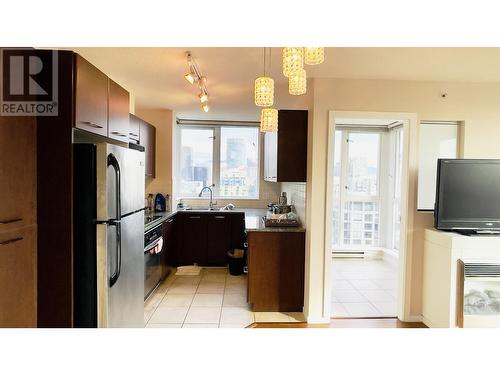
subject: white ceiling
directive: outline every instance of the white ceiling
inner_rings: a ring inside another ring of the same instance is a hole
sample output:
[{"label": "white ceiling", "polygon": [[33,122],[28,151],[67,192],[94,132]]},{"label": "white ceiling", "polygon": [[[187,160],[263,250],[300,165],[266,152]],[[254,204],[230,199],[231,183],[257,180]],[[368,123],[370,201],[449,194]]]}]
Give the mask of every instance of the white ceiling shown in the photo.
[{"label": "white ceiling", "polygon": [[[263,48],[204,48],[191,47],[187,48],[71,48],[93,63],[108,75],[133,93],[137,105],[151,107],[173,109],[178,117],[200,119],[257,120],[259,111],[253,104],[253,80],[263,72]],[[327,48],[325,53],[326,59],[322,65],[306,67],[308,77],[440,81],[477,82],[500,82],[500,48]],[[191,50],[201,71],[207,78],[211,109],[207,114],[201,111],[197,97],[197,87],[188,84],[183,77],[188,68],[185,54],[187,50]],[[305,105],[305,97],[289,98],[286,89],[286,79],[281,73],[281,48],[272,48],[272,75],[276,83],[276,106],[295,104],[300,107]]]}]

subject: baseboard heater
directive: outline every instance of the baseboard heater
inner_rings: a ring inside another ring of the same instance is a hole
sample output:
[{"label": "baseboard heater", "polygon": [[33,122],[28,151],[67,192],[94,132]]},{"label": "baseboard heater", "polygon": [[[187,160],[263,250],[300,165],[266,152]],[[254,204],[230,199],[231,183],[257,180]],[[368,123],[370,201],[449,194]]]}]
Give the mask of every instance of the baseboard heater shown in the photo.
[{"label": "baseboard heater", "polygon": [[332,257],[337,258],[364,258],[366,255],[365,251],[333,251],[332,253]]},{"label": "baseboard heater", "polygon": [[383,252],[379,250],[336,250],[332,251],[332,257],[335,258],[378,258],[383,256]]}]

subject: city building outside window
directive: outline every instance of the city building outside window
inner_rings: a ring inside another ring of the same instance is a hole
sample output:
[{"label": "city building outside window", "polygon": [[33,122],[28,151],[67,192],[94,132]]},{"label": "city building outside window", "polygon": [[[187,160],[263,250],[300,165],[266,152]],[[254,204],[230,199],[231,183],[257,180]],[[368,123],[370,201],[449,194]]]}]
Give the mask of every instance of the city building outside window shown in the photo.
[{"label": "city building outside window", "polygon": [[196,198],[204,186],[215,184],[214,191],[214,197],[221,198],[250,199],[259,199],[259,128],[249,126],[182,126],[180,130],[180,149],[178,190],[179,198]]}]

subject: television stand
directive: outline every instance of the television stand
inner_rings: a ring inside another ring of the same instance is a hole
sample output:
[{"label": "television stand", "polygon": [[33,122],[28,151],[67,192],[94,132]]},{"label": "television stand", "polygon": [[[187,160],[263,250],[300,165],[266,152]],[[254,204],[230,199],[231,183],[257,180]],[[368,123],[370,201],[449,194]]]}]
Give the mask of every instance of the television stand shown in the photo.
[{"label": "television stand", "polygon": [[500,236],[500,230],[490,230],[484,229],[486,230],[454,230],[452,231],[466,236]]}]

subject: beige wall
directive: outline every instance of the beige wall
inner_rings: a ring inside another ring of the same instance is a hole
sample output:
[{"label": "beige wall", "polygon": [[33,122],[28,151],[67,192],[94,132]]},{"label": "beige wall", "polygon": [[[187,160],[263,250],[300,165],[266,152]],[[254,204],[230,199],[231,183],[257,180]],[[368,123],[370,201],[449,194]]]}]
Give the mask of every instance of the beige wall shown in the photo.
[{"label": "beige wall", "polygon": [[[310,117],[308,160],[308,176],[306,210],[308,218],[307,223],[307,237],[306,292],[306,313],[313,319],[322,319],[323,304],[330,301],[323,301],[323,285],[325,220],[326,178],[328,127],[328,114],[329,110],[346,111],[396,112],[416,113],[419,120],[446,120],[463,121],[463,156],[467,158],[500,158],[500,84],[402,81],[334,79],[315,79],[309,89],[314,98]],[[415,316],[421,314],[421,290],[423,250],[423,228],[432,227],[432,214],[412,212],[413,218],[413,255],[411,261],[411,315]],[[445,99],[441,97],[442,92],[448,93]],[[409,142],[418,142],[412,138]]]},{"label": "beige wall", "polygon": [[156,178],[146,178],[146,193],[153,193],[172,194],[172,141],[173,115],[172,111],[165,109],[152,109],[136,106],[135,111],[137,116],[155,126],[156,130]]}]

